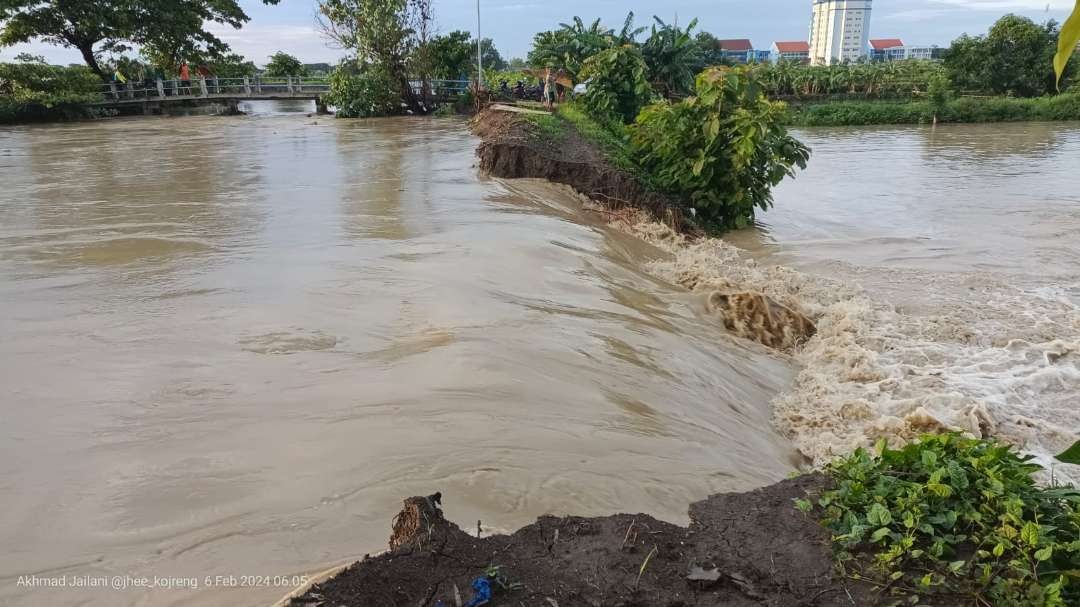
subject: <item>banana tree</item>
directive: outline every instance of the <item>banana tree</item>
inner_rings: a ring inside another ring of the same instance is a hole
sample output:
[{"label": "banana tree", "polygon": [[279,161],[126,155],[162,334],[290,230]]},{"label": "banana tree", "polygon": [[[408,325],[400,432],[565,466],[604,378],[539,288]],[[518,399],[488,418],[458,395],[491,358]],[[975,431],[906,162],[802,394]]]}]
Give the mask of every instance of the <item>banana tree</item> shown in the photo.
[{"label": "banana tree", "polygon": [[1067,62],[1080,42],[1080,0],[1076,0],[1076,4],[1072,13],[1062,26],[1059,36],[1057,52],[1054,58],[1054,65],[1058,87],[1064,73]]},{"label": "banana tree", "polygon": [[649,79],[660,94],[668,98],[684,95],[690,92],[693,86],[695,74],[695,67],[699,62],[700,49],[692,35],[692,31],[697,25],[697,19],[693,19],[684,30],[675,25],[670,25],[654,15],[656,24],[652,26],[651,34],[642,47],[642,52],[649,69]]}]

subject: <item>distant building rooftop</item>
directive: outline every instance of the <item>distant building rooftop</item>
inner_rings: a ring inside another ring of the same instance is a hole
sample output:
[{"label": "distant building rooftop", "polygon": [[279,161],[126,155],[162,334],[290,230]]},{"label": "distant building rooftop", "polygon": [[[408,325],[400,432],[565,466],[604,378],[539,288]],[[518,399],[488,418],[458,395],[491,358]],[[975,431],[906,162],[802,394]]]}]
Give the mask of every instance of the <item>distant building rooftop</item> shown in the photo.
[{"label": "distant building rooftop", "polygon": [[788,41],[784,42],[776,42],[774,43],[780,53],[803,53],[801,52],[809,53],[810,48],[808,42],[802,41]]},{"label": "distant building rooftop", "polygon": [[741,52],[753,50],[753,45],[749,39],[730,39],[726,40],[718,40],[717,43],[720,49],[726,51],[732,51]]},{"label": "distant building rooftop", "polygon": [[901,39],[895,38],[887,38],[885,39],[871,39],[869,42],[871,46],[874,50],[884,50],[894,48],[903,47],[904,45]]}]

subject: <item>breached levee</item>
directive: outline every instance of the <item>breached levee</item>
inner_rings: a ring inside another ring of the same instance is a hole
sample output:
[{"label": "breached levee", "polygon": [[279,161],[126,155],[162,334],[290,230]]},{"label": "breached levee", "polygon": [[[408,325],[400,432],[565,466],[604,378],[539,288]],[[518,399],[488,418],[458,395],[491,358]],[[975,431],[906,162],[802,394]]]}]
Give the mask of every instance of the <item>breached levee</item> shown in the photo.
[{"label": "breached levee", "polygon": [[[817,322],[817,334],[792,356],[801,368],[792,390],[779,396],[772,404],[775,424],[816,465],[883,438],[896,446],[926,432],[960,430],[977,437],[996,437],[1032,453],[1048,464],[1049,456],[1074,442],[1080,429],[1080,412],[1072,405],[1080,392],[1080,311],[1066,302],[1047,299],[995,284],[992,297],[973,300],[964,307],[933,316],[907,314],[873,299],[852,285],[779,266],[763,266],[746,257],[741,250],[713,237],[690,240],[660,223],[643,220],[622,224],[623,228],[671,254],[672,259],[651,262],[649,271],[704,295],[714,290],[758,290],[787,305],[801,309]],[[1022,305],[1020,319],[1012,313]]]},{"label": "breached levee", "polygon": [[[604,208],[621,207],[612,225],[644,240],[669,254],[647,265],[652,274],[701,294],[703,303],[711,292],[756,291],[809,316],[817,325],[816,335],[791,355],[801,369],[792,389],[772,402],[775,426],[817,465],[883,438],[896,446],[929,431],[959,430],[980,438],[996,437],[1035,455],[1047,467],[1052,456],[1080,437],[1080,309],[1066,299],[1020,289],[984,276],[964,276],[969,297],[948,299],[931,313],[911,313],[873,298],[856,285],[783,267],[758,264],[741,250],[719,239],[685,234],[670,227],[679,223],[678,205],[633,183],[633,177],[609,166],[600,152],[578,137],[561,143],[557,150],[544,143],[531,124],[517,116],[488,114],[478,116],[474,129],[484,140],[479,148],[480,168],[498,177],[543,178],[568,185]],[[923,274],[912,280],[933,291],[935,281],[958,281],[956,275]],[[637,209],[627,208],[628,201],[638,201]]]}]

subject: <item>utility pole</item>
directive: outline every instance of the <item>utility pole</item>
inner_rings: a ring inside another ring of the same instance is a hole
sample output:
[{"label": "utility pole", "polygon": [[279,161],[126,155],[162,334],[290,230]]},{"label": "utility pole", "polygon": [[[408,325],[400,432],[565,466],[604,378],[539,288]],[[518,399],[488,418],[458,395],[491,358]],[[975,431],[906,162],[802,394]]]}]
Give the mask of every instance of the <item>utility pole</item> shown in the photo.
[{"label": "utility pole", "polygon": [[479,92],[483,86],[483,72],[482,55],[480,9],[480,0],[476,0],[477,16],[477,53],[478,75],[478,82],[477,91]]}]

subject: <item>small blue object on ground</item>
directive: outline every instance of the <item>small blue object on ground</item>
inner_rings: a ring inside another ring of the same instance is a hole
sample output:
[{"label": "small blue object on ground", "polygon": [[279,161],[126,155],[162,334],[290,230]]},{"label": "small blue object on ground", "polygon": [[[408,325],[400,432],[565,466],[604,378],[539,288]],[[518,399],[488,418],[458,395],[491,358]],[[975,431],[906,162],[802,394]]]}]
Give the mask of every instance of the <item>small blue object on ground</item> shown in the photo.
[{"label": "small blue object on ground", "polygon": [[474,596],[464,607],[478,607],[486,604],[492,599],[492,589],[490,580],[486,576],[482,576],[475,579],[472,583],[472,587],[475,592]]}]

